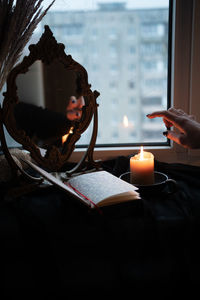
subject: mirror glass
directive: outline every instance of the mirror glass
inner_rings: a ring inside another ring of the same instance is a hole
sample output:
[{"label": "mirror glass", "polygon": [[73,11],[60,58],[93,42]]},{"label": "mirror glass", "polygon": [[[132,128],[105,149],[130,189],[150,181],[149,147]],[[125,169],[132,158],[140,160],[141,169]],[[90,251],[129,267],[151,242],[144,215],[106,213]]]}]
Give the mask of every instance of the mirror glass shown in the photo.
[{"label": "mirror glass", "polygon": [[84,118],[84,107],[87,101],[87,97],[84,97],[80,88],[78,71],[70,69],[66,69],[62,63],[56,60],[48,64],[43,63],[38,59],[29,69],[27,72],[18,74],[16,80],[18,103],[15,105],[14,112],[17,128],[26,132],[26,133],[36,145],[42,148],[46,148],[52,145],[60,147],[65,142],[69,135],[74,133],[74,129]]},{"label": "mirror glass", "polygon": [[[46,24],[44,32],[37,43],[29,46],[29,55],[24,57],[22,61],[12,69],[7,78],[7,89],[4,94],[3,109],[2,109],[4,124],[9,134],[26,150],[30,152],[32,158],[41,166],[53,171],[60,170],[70,157],[77,143],[81,136],[87,129],[94,115],[92,135],[86,152],[77,167],[78,169],[88,157],[94,164],[92,156],[97,134],[97,106],[96,99],[100,94],[96,91],[91,91],[91,86],[88,82],[88,75],[86,69],[73,59],[71,55],[65,53],[65,46],[61,43],[57,43],[50,29]],[[42,152],[42,148],[47,150]]]}]

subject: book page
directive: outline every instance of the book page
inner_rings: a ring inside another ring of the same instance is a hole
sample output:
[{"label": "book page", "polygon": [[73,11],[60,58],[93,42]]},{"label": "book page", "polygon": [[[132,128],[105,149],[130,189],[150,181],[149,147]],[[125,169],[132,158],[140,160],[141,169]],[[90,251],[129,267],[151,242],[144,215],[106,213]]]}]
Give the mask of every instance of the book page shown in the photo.
[{"label": "book page", "polygon": [[105,202],[108,204],[122,202],[127,199],[127,197],[124,197],[125,192],[128,196],[128,200],[140,199],[139,195],[136,191],[138,188],[105,171],[98,171],[77,176],[72,178],[65,183],[58,179],[48,172],[41,168],[35,164],[29,161],[22,159],[25,162],[40,174],[46,179],[53,184],[64,190],[77,198],[88,206],[93,207],[100,204],[104,199],[114,196],[113,198],[118,201]]},{"label": "book page", "polygon": [[[94,172],[86,174],[80,175],[69,180],[68,183],[79,192],[86,197],[90,199],[96,204],[97,204],[106,198],[110,197],[114,195],[117,195],[125,193],[129,193],[133,195],[133,200],[139,194],[136,192],[137,188],[131,184],[130,184],[111,174],[105,171],[96,171],[98,172]],[[123,198],[122,196],[122,200],[123,202]]]}]

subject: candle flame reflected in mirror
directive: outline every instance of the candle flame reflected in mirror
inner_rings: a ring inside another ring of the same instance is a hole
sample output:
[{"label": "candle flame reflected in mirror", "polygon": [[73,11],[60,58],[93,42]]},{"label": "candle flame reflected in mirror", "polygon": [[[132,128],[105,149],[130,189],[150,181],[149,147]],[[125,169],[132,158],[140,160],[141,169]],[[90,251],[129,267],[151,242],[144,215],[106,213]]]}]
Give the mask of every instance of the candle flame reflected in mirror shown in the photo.
[{"label": "candle flame reflected in mirror", "polygon": [[144,159],[143,146],[141,146],[140,153],[139,160],[143,160]]},{"label": "candle flame reflected in mirror", "polygon": [[64,144],[65,143],[67,139],[69,134],[65,134],[67,135],[62,136],[62,144]]},{"label": "candle flame reflected in mirror", "polygon": [[71,127],[68,133],[63,136],[62,137],[62,145],[66,142],[70,134],[73,134],[73,129],[75,128]]}]

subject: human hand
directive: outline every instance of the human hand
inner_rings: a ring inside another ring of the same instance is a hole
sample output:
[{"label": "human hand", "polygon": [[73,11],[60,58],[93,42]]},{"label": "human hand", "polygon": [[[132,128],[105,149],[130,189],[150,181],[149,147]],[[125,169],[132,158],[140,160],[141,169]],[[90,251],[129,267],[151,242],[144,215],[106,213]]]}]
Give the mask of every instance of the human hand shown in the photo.
[{"label": "human hand", "polygon": [[163,133],[166,137],[172,140],[186,148],[188,148],[195,149],[200,148],[200,123],[194,120],[194,116],[186,114],[183,110],[179,109],[171,108],[170,109],[161,111],[157,111],[147,115],[147,117],[151,119],[157,117],[162,117],[165,124],[167,128],[174,127],[178,129],[178,131],[177,132],[173,130],[169,130]]}]

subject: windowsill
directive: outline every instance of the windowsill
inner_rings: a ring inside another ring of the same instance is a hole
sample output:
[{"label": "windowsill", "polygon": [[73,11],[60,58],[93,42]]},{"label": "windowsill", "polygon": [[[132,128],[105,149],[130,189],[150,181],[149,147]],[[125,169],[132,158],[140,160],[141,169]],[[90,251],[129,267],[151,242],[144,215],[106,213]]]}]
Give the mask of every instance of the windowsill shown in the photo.
[{"label": "windowsill", "polygon": [[[94,156],[93,156],[95,160],[103,160],[114,159],[119,156],[123,156],[134,155],[138,153],[141,147],[137,146],[135,147],[107,147],[99,147],[94,149]],[[148,151],[153,153],[156,159],[159,157],[165,156],[166,158],[166,153],[172,153],[172,151],[173,151],[171,146],[147,146],[143,147]],[[77,148],[72,154],[70,158],[70,161],[79,161],[82,156],[85,152],[87,148]]]},{"label": "windowsill", "polygon": [[[168,146],[145,146],[144,149],[153,154],[156,160],[169,163],[180,163],[192,165],[200,166],[200,150],[189,150],[182,147],[178,145],[173,145]],[[100,160],[104,161],[107,160],[114,159],[119,156],[128,156],[137,154],[140,150],[140,147],[136,146],[137,147],[119,147],[115,148],[109,147],[103,147],[95,148],[93,156],[94,160]],[[68,162],[79,162],[82,157],[87,149],[85,148],[77,148],[72,154]]]}]

